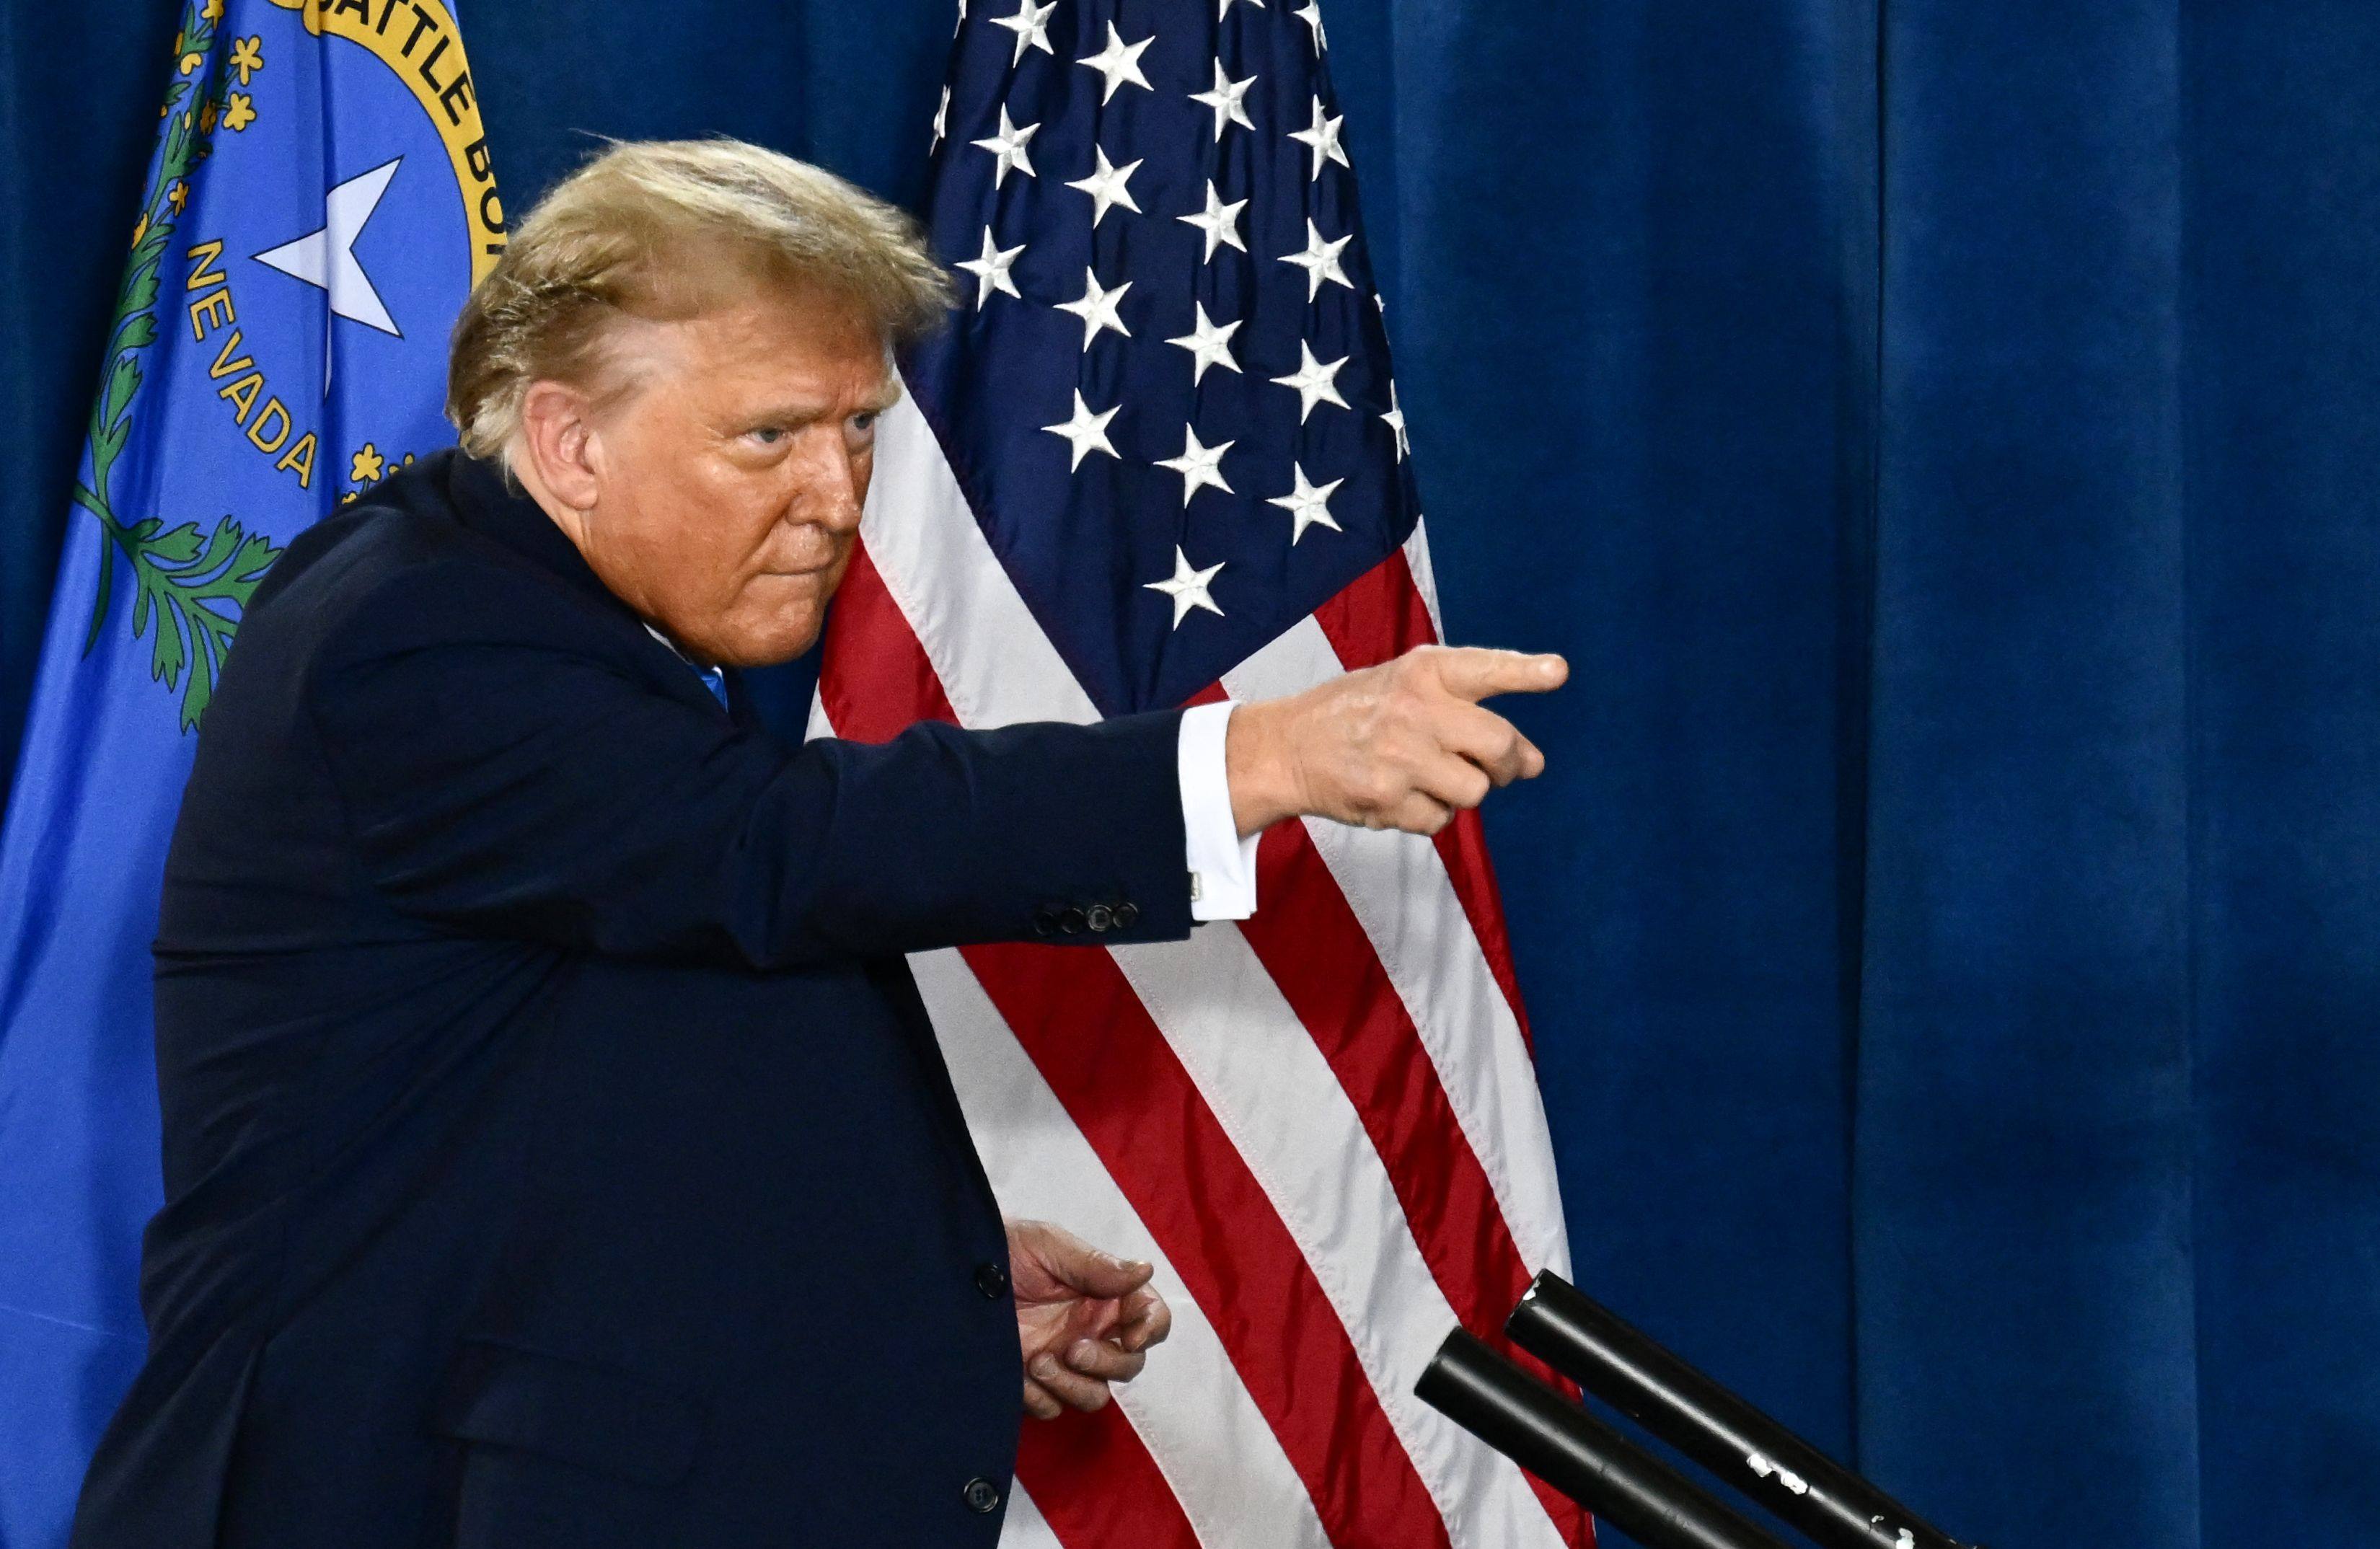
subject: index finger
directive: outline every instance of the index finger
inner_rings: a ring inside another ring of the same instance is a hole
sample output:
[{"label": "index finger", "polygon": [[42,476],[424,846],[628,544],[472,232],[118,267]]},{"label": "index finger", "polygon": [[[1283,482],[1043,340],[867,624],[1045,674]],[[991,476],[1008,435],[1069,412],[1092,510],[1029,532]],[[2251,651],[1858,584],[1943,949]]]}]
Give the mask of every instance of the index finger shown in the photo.
[{"label": "index finger", "polygon": [[1437,663],[1440,683],[1451,692],[1472,701],[1500,694],[1524,692],[1545,692],[1559,687],[1568,677],[1565,659],[1554,654],[1531,654],[1487,647],[1441,647]]},{"label": "index finger", "polygon": [[1120,1299],[1143,1288],[1153,1275],[1153,1266],[1145,1262],[1125,1260],[1101,1250],[1087,1249],[1061,1265],[1053,1266],[1068,1287],[1099,1299]]}]

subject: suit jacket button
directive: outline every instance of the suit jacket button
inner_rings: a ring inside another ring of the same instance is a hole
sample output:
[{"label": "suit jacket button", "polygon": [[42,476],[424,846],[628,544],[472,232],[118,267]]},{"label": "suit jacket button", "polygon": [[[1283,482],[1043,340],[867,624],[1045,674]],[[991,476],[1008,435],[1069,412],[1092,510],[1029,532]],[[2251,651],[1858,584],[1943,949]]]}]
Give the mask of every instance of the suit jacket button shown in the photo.
[{"label": "suit jacket button", "polygon": [[1056,922],[1058,929],[1066,935],[1081,934],[1087,927],[1087,918],[1085,911],[1078,907],[1069,907],[1059,914]]},{"label": "suit jacket button", "polygon": [[996,1263],[985,1262],[978,1265],[974,1273],[974,1284],[982,1295],[988,1300],[1000,1300],[1007,1291],[1010,1284],[1009,1274],[1005,1267]]},{"label": "suit jacket button", "polygon": [[963,1488],[963,1497],[967,1507],[975,1512],[989,1514],[1001,1505],[1002,1494],[998,1486],[989,1478],[978,1476],[968,1480]]},{"label": "suit jacket button", "polygon": [[1114,922],[1113,913],[1107,904],[1095,904],[1087,912],[1087,921],[1090,930],[1096,933],[1105,933]]},{"label": "suit jacket button", "polygon": [[1115,906],[1112,912],[1112,918],[1115,928],[1129,929],[1136,923],[1140,913],[1135,904],[1127,901]]},{"label": "suit jacket button", "polygon": [[1031,925],[1035,934],[1047,937],[1057,929],[1057,916],[1049,908],[1036,910],[1031,919]]}]

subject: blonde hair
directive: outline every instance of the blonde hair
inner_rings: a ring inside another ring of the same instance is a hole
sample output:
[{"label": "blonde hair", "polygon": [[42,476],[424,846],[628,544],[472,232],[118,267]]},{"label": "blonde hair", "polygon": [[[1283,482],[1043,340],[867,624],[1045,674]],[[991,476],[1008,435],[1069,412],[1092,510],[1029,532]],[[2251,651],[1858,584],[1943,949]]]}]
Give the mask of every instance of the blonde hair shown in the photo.
[{"label": "blonde hair", "polygon": [[468,297],[453,333],[446,408],[467,453],[495,458],[517,431],[526,390],[540,379],[591,386],[601,369],[605,337],[620,314],[659,321],[693,317],[767,284],[824,292],[856,308],[894,346],[931,333],[952,304],[952,285],[911,217],[821,169],[748,143],[720,139],[613,143],[551,190],[524,221],[496,264]]}]

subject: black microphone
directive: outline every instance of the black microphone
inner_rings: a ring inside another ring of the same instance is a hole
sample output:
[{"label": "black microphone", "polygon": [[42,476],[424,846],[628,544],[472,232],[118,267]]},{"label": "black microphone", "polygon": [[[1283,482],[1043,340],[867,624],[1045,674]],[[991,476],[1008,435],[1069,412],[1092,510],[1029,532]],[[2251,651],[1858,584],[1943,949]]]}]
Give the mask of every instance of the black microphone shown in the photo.
[{"label": "black microphone", "polygon": [[1491,1446],[1651,1549],[1786,1549],[1782,1544],[1551,1387],[1541,1383],[1466,1331],[1457,1328],[1443,1343],[1416,1385],[1415,1394]]},{"label": "black microphone", "polygon": [[1828,1549],[1966,1549],[1948,1536],[1552,1273],[1539,1273],[1505,1326],[1512,1340]]}]

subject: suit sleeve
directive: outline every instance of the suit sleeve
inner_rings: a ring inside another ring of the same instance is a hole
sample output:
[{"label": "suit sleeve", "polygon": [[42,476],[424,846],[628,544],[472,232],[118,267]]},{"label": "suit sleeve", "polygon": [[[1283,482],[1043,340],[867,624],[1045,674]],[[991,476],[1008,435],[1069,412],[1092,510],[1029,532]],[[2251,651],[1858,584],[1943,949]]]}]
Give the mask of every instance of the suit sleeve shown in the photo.
[{"label": "suit sleeve", "polygon": [[722,962],[762,969],[1002,939],[1118,942],[1184,938],[1191,926],[1174,712],[1125,717],[1097,725],[1034,724],[982,732],[923,723],[881,746],[823,739],[792,750],[761,732],[736,730],[706,704],[660,691],[603,652],[538,641],[531,630],[442,639],[386,624],[385,605],[319,666],[309,698],[325,758],[370,879],[400,914],[461,931],[511,936],[608,954]]}]

